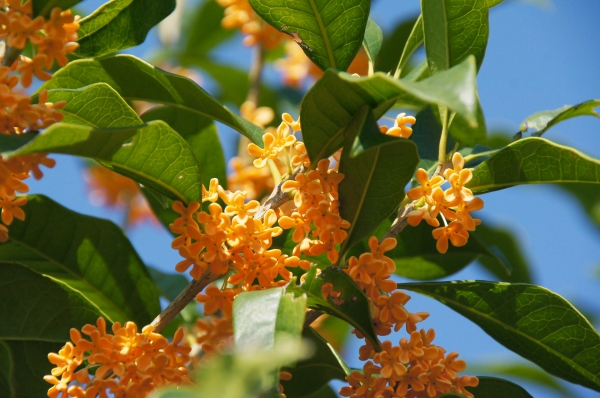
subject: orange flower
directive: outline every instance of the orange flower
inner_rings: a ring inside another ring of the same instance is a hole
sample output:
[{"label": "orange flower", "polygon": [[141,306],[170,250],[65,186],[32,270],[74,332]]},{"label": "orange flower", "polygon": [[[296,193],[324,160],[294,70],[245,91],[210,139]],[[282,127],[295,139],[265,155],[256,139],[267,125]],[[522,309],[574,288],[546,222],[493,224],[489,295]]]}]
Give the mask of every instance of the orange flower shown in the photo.
[{"label": "orange flower", "polygon": [[451,222],[448,226],[444,227],[437,228],[432,231],[433,238],[437,240],[436,247],[439,252],[443,254],[447,253],[448,247],[448,241],[449,239],[454,246],[458,247],[466,245],[468,238],[468,233],[463,224],[456,222]]},{"label": "orange flower", "polygon": [[382,342],[382,351],[378,353],[374,356],[374,362],[380,365],[381,367],[380,373],[382,377],[388,379],[393,377],[398,378],[406,374],[407,370],[401,360],[400,351],[400,347],[392,347],[392,343],[389,341]]},{"label": "orange flower", "polygon": [[226,319],[231,319],[232,315],[232,310],[233,300],[236,294],[232,289],[226,289],[222,291],[214,285],[211,285],[206,288],[205,292],[206,294],[199,293],[196,298],[199,303],[204,303],[204,315],[207,316],[214,314],[217,310],[221,310]]},{"label": "orange flower", "polygon": [[394,238],[388,238],[384,239],[380,244],[375,236],[371,236],[368,241],[368,245],[370,249],[374,259],[381,261],[387,264],[388,269],[388,273],[393,273],[396,269],[396,265],[392,259],[384,255],[385,252],[392,250],[396,247],[398,241]]},{"label": "orange flower", "polygon": [[1,217],[2,221],[5,225],[10,225],[15,217],[20,220],[25,220],[25,213],[20,207],[27,203],[27,197],[11,198],[10,197],[2,198],[0,196],[0,206],[2,209]]},{"label": "orange flower", "polygon": [[318,162],[316,170],[312,170],[307,173],[308,179],[313,180],[319,180],[322,188],[322,193],[329,193],[332,189],[332,185],[336,185],[340,183],[344,178],[344,174],[338,172],[333,170],[329,170],[329,166],[330,162],[329,159],[323,159]]},{"label": "orange flower", "polygon": [[426,170],[419,168],[416,173],[416,177],[421,186],[416,188],[411,189],[407,192],[407,196],[413,200],[417,200],[425,196],[431,196],[434,189],[442,185],[445,180],[440,176],[436,176],[431,179],[429,179],[428,175]]},{"label": "orange flower", "polygon": [[406,113],[401,113],[396,116],[394,126],[386,130],[385,134],[397,137],[405,138],[409,138],[412,134],[412,129],[405,124],[416,124],[416,118],[412,116],[406,116]]}]

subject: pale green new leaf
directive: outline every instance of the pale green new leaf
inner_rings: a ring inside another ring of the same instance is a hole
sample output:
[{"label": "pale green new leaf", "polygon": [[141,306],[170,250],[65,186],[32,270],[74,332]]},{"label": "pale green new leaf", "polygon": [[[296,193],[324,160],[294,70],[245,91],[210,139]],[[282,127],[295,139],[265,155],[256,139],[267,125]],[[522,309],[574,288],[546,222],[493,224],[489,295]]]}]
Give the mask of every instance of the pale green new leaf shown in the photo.
[{"label": "pale green new leaf", "polygon": [[301,40],[303,51],[314,63],[322,69],[333,68],[345,71],[349,66],[360,48],[367,24],[370,7],[370,0],[348,0],[340,1],[318,0],[248,0],[255,11],[266,21],[278,30],[297,35],[297,42]]},{"label": "pale green new leaf", "polygon": [[516,353],[535,363],[548,372],[569,381],[595,390],[600,392],[600,336],[586,318],[562,297],[542,287],[524,284],[497,283],[481,281],[457,281],[453,282],[399,284],[398,288],[408,290],[427,295],[439,301],[471,320],[497,341]]},{"label": "pale green new leaf", "polygon": [[[23,221],[14,221],[11,225],[9,242],[0,245],[0,261],[13,262],[25,265],[34,271],[57,281],[80,294],[98,310],[107,320],[120,322],[133,321],[140,325],[147,325],[160,311],[157,289],[143,263],[121,230],[112,222],[75,213],[44,196],[28,196],[28,202],[23,208],[28,217]],[[70,326],[64,326],[67,333]]]},{"label": "pale green new leaf", "polygon": [[77,33],[79,46],[75,54],[81,57],[98,57],[111,54],[117,51],[129,48],[143,43],[149,30],[169,15],[175,9],[176,0],[110,0],[91,14],[80,21],[80,28]]},{"label": "pale green new leaf", "polygon": [[600,161],[590,157],[574,149],[554,143],[543,138],[531,137],[514,142],[497,152],[478,166],[473,173],[473,179],[466,185],[475,193],[483,193],[522,184],[553,183],[600,183]]},{"label": "pale green new leaf", "polygon": [[377,57],[381,48],[383,40],[383,35],[380,27],[370,19],[368,20],[363,40],[363,45],[371,63],[375,63]]},{"label": "pale green new leaf", "polygon": [[120,55],[96,60],[83,60],[73,61],[53,75],[53,79],[45,83],[40,89],[75,89],[102,82],[108,84],[126,100],[141,100],[175,106],[220,122],[231,127],[247,137],[256,144],[262,146],[262,129],[238,116],[225,107],[190,79],[166,72],[130,55]]},{"label": "pale green new leaf", "polygon": [[16,151],[2,155],[8,158],[33,153],[58,153],[90,158],[98,161],[119,173],[159,192],[174,200],[180,200],[185,202],[201,200],[201,173],[195,156],[185,140],[165,123],[161,121],[153,121],[143,126],[115,129],[99,129],[78,125],[58,123],[46,129],[27,144]]},{"label": "pale green new leaf", "polygon": [[468,58],[465,62],[445,72],[418,82],[394,79],[380,72],[366,78],[357,78],[347,74],[328,70],[305,96],[301,109],[303,136],[310,159],[315,162],[330,155],[343,145],[343,130],[363,106],[367,105],[372,109],[376,119],[384,115],[396,102],[421,106],[428,104],[438,104],[446,106],[461,115],[475,127],[477,122],[476,68],[473,58]]},{"label": "pale green new leaf", "polygon": [[541,136],[548,130],[555,125],[563,121],[580,116],[587,116],[600,117],[600,115],[595,110],[595,108],[600,107],[600,100],[590,100],[573,106],[567,105],[556,110],[539,112],[525,119],[520,128],[522,132],[532,129],[536,130],[533,136]]},{"label": "pale green new leaf", "polygon": [[481,66],[485,53],[489,34],[488,13],[488,6],[485,0],[421,0],[425,48],[430,71],[432,75],[442,72],[460,63],[470,55],[475,56],[477,69]]}]

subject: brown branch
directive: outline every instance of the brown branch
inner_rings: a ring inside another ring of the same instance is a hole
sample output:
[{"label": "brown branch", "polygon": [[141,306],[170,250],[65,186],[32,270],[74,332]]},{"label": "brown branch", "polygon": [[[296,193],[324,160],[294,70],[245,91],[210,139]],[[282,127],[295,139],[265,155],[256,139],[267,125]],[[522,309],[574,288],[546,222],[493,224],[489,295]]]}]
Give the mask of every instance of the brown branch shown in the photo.
[{"label": "brown branch", "polygon": [[22,50],[17,48],[13,48],[6,46],[5,53],[1,63],[2,66],[6,66],[9,67],[13,65],[13,64],[17,59],[21,53]]},{"label": "brown branch", "polygon": [[307,328],[323,314],[321,311],[312,309],[308,309],[306,312],[305,317],[305,321],[304,323],[303,328]]},{"label": "brown branch", "polygon": [[253,62],[249,74],[249,90],[247,96],[246,101],[251,102],[258,106],[260,95],[261,82],[262,78],[262,73],[264,66],[266,51],[263,44],[259,42],[256,47]]},{"label": "brown branch", "polygon": [[[412,202],[400,208],[397,216],[389,230],[383,236],[380,241],[390,237],[394,238],[401,233],[408,223],[408,215],[414,208],[414,207],[418,201],[412,201]],[[432,177],[442,175],[445,170],[452,166],[452,162],[446,162],[444,163],[439,163]]]},{"label": "brown branch", "polygon": [[[222,277],[224,275],[214,275],[207,271],[197,280],[192,280],[180,294],[154,319],[150,325],[155,327],[153,332],[160,333],[202,290],[212,282]],[[287,194],[281,191],[282,182],[276,186],[272,193],[262,206],[261,205],[253,217],[262,221],[267,211],[271,209],[275,209],[289,200]],[[288,179],[294,179],[296,175],[304,171],[303,165],[293,174]]]}]

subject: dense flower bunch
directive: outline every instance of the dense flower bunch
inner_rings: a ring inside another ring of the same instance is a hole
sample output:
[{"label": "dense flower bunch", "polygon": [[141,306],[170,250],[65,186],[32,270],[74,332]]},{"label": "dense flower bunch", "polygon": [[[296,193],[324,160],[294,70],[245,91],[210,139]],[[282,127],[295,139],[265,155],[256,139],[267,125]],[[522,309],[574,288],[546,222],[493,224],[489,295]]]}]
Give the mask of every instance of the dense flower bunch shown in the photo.
[{"label": "dense flower bunch", "polygon": [[260,43],[267,48],[274,48],[280,43],[283,35],[274,28],[269,25],[264,23],[260,17],[256,14],[247,0],[217,0],[218,4],[225,8],[225,15],[222,21],[222,26],[228,29],[239,28],[246,36],[244,39],[244,45],[251,46]]},{"label": "dense flower bunch", "polygon": [[[473,231],[482,220],[472,218],[471,213],[482,209],[484,205],[483,199],[474,197],[472,191],[464,186],[472,179],[472,169],[464,169],[464,160],[461,154],[457,152],[452,157],[452,167],[444,171],[443,176],[435,176],[430,179],[425,169],[419,169],[416,174],[417,179],[421,186],[408,191],[407,196],[417,202],[413,211],[408,214],[409,225],[416,226],[424,219],[427,223],[437,228],[432,231],[433,236],[437,241],[436,247],[440,253],[447,253],[449,240],[456,247],[463,246],[468,242],[469,231]],[[439,227],[438,215],[442,217],[445,227]],[[441,186],[446,182],[451,186],[444,191]]]},{"label": "dense flower bunch", "polygon": [[[179,328],[171,342],[161,335],[153,332],[151,326],[145,326],[140,334],[134,322],[128,322],[123,326],[117,322],[112,325],[112,333],[107,333],[105,318],[99,318],[96,325],[85,325],[80,331],[73,328],[70,332],[71,340],[57,353],[50,353],[48,357],[50,362],[56,366],[44,379],[53,385],[47,393],[50,398],[65,397],[143,397],[156,388],[168,384],[178,385],[189,383],[188,370],[190,347],[182,341],[184,336],[183,329]],[[82,333],[90,338],[83,338]]]},{"label": "dense flower bunch", "polygon": [[[4,0],[4,10],[0,12],[0,38],[5,40],[0,54],[3,64],[7,64],[5,57],[13,57],[12,53],[21,51],[29,43],[34,46],[35,57],[17,56],[11,65],[0,66],[0,134],[21,134],[28,131],[35,131],[46,128],[62,119],[63,115],[57,111],[65,106],[66,102],[47,103],[48,93],[44,91],[40,92],[36,103],[31,103],[31,99],[22,89],[30,86],[34,75],[41,80],[47,80],[52,76],[47,72],[55,60],[63,67],[68,61],[65,55],[77,49],[77,18],[67,11],[55,8],[47,20],[40,16],[32,20],[32,4],[30,0],[21,5],[21,0]],[[16,193],[26,193],[30,189],[23,181],[32,175],[39,180],[43,175],[39,167],[43,165],[50,168],[55,165],[55,161],[41,154],[35,154],[9,159],[0,159],[0,206],[2,213],[0,228],[0,243],[8,240],[8,227],[15,218],[23,220],[26,215],[20,207],[26,203],[26,198],[16,198]]]},{"label": "dense flower bunch", "polygon": [[[395,263],[383,253],[395,248],[397,241],[392,238],[388,238],[379,243],[376,237],[371,237],[368,241],[371,253],[363,253],[359,258],[351,257],[346,271],[364,292],[372,304],[374,329],[378,336],[385,336],[404,327],[409,334],[410,338],[402,338],[396,346],[390,340],[383,342],[381,352],[377,352],[367,339],[359,351],[361,360],[370,360],[363,366],[363,372],[354,371],[347,379],[350,385],[340,390],[340,395],[355,398],[370,398],[437,397],[450,391],[473,397],[464,387],[478,385],[478,378],[470,376],[458,376],[466,367],[465,361],[457,359],[459,353],[453,352],[446,355],[446,350],[431,343],[436,335],[433,329],[417,331],[416,324],[428,318],[429,314],[425,312],[410,313],[405,307],[410,298],[406,293],[396,290],[396,284],[389,279],[395,270]],[[365,338],[358,330],[353,331],[360,338]]]},{"label": "dense flower bunch", "polygon": [[93,204],[97,204],[126,211],[126,221],[127,225],[134,225],[148,220],[156,222],[156,218],[143,195],[138,184],[134,181],[111,170],[98,164],[94,164],[85,170],[85,177],[88,187],[90,200]]}]

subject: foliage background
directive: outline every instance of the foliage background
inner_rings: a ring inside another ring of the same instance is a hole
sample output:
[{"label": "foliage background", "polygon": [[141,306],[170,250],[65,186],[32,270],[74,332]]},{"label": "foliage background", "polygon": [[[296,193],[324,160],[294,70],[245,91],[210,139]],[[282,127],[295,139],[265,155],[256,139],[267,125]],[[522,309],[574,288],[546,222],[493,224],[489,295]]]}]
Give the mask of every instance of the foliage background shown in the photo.
[{"label": "foliage background", "polygon": [[[485,61],[478,77],[479,93],[487,121],[488,133],[498,132],[511,136],[517,131],[522,120],[533,113],[600,97],[600,81],[598,77],[600,25],[596,22],[600,11],[600,2],[593,0],[582,1],[562,0],[542,1],[507,0],[504,4],[490,11],[490,36]],[[561,295],[586,313],[596,328],[600,327],[600,312],[598,305],[600,282],[600,201],[596,208],[596,224],[572,196],[559,188],[547,185],[516,187],[484,196],[485,208],[480,214],[487,223],[511,229],[520,243],[531,269],[535,284],[543,286]],[[468,363],[467,374],[483,374],[474,365],[486,363],[521,363],[526,362],[490,338],[476,326],[434,300],[414,295],[409,307],[430,312],[431,316],[422,327],[435,327],[437,334],[436,343],[450,350],[457,350]],[[75,158],[55,155],[58,165],[40,181],[30,182],[31,193],[43,193],[74,211],[111,219],[120,225],[123,215],[92,206],[88,201],[83,177],[83,162]],[[160,226],[147,223],[127,231],[131,241],[146,264],[170,273],[179,259],[178,253],[170,248],[171,236]],[[550,130],[545,138],[576,148],[593,157],[600,158],[599,121],[588,117],[569,120]],[[419,0],[373,0],[371,18],[388,34],[401,21],[419,14]],[[216,60],[248,69],[251,58],[251,50],[242,46],[240,36],[236,36],[211,54]],[[126,51],[148,60],[160,44],[154,28],[144,45]],[[478,267],[468,267],[450,279],[494,279],[490,274]],[[219,125],[227,157],[231,157],[236,148],[237,133]],[[343,355],[351,367],[358,367],[358,340],[349,338]],[[562,397],[558,393],[515,379],[535,397]],[[569,388],[568,396],[582,398],[598,396],[595,392],[578,386],[561,383]],[[92,11],[104,1],[87,0],[80,4],[83,16]],[[274,85],[280,83],[280,75],[269,66],[265,75],[265,80]],[[204,74],[202,86],[210,92],[219,88]],[[288,109],[295,116],[298,110]],[[200,0],[188,0],[193,5]]]}]

